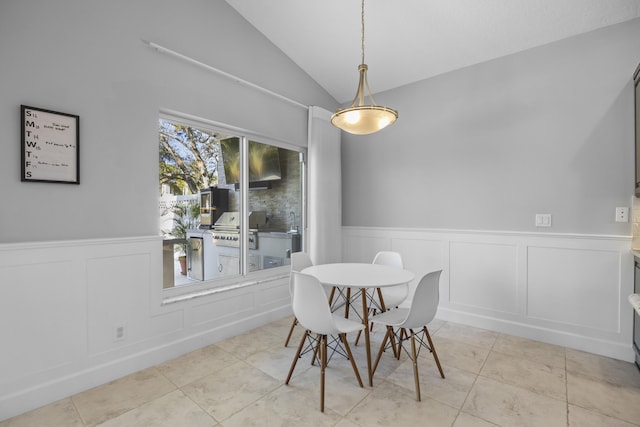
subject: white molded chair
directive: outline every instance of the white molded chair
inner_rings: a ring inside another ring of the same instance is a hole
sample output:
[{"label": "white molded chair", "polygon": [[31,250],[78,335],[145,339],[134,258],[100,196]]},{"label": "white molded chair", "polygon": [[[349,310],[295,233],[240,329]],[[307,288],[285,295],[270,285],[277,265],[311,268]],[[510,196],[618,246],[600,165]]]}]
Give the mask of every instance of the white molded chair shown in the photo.
[{"label": "white molded chair", "polygon": [[[311,260],[309,256],[306,252],[295,252],[291,254],[291,272],[299,272],[308,267],[313,266],[313,262]],[[284,346],[287,347],[295,327],[298,323],[297,317],[294,317],[287,337]],[[292,275],[290,276],[289,289],[290,294],[293,298],[293,284]]]},{"label": "white molded chair", "polygon": [[[294,314],[300,323],[306,330],[300,342],[285,382],[288,385],[303,348],[306,339],[313,339],[312,334],[317,334],[317,338],[320,342],[321,390],[320,410],[324,413],[325,379],[325,369],[327,365],[327,336],[338,336],[350,361],[359,385],[364,387],[345,334],[361,330],[364,326],[359,322],[353,321],[332,313],[328,302],[326,293],[323,286],[315,277],[293,271],[292,275],[293,293],[292,303]],[[316,357],[314,353],[312,365]]]},{"label": "white molded chair", "polygon": [[[380,288],[384,304],[387,310],[397,307],[406,300],[409,294],[409,283],[400,285]],[[380,251],[375,256],[372,262],[374,264],[385,265],[400,268],[404,268],[402,258],[398,252],[388,251]],[[367,296],[370,302],[368,308],[370,315],[374,315],[382,305],[381,304],[376,291],[373,291],[373,294]],[[355,345],[357,345],[360,337],[360,333],[356,338]],[[371,324],[371,331],[373,328],[373,324]]]},{"label": "white molded chair", "polygon": [[[373,368],[374,373],[386,347],[387,341],[391,340],[392,346],[394,341],[398,340],[398,347],[394,354],[399,359],[401,350],[405,351],[413,362],[417,401],[421,401],[418,368],[418,356],[421,348],[424,347],[432,353],[441,376],[445,378],[441,365],[426,325],[432,321],[435,316],[439,301],[439,281],[442,270],[438,270],[424,275],[417,286],[413,299],[409,308],[399,308],[381,313],[370,318],[371,322],[387,326],[387,331],[383,340]],[[406,349],[403,344],[406,340],[411,340],[411,353]]]},{"label": "white molded chair", "polygon": [[[409,285],[406,284],[381,288],[383,300],[387,309],[399,306],[408,296],[409,290]],[[373,260],[373,264],[387,265],[400,268],[404,268],[402,259],[400,253],[389,251],[382,251],[377,253]]]}]

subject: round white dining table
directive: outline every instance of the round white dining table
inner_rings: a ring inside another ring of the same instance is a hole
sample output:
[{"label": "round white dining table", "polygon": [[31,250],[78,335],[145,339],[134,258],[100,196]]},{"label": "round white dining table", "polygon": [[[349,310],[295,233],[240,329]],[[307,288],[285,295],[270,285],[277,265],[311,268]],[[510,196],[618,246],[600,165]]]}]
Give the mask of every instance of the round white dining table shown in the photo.
[{"label": "round white dining table", "polygon": [[333,263],[329,264],[321,264],[305,268],[301,272],[315,277],[322,283],[326,285],[341,286],[345,286],[355,288],[379,288],[389,286],[401,285],[409,282],[414,279],[414,274],[409,271],[400,268],[377,264],[367,263]]},{"label": "round white dining table", "polygon": [[350,288],[355,288],[362,293],[362,317],[365,335],[365,341],[369,379],[369,386],[373,385],[371,361],[370,334],[368,324],[367,295],[366,289],[378,289],[381,303],[384,309],[384,304],[379,289],[385,287],[405,284],[413,280],[414,274],[407,270],[391,266],[368,263],[332,263],[316,265],[305,268],[301,272],[315,277],[325,285]]}]

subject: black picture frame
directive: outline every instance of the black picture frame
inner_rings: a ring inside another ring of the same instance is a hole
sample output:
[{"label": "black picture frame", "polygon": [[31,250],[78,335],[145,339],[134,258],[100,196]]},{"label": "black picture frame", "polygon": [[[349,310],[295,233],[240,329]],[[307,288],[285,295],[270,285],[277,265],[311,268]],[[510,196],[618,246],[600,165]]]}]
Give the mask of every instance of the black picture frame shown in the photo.
[{"label": "black picture frame", "polygon": [[79,116],[25,105],[21,105],[21,182],[40,182],[80,184],[79,121]]}]

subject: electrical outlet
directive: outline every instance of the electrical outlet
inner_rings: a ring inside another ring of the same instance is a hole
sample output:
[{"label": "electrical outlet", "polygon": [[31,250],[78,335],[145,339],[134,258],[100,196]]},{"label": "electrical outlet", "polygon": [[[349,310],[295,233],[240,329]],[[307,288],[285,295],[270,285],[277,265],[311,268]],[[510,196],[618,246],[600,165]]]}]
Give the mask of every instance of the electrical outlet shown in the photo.
[{"label": "electrical outlet", "polygon": [[114,341],[122,341],[125,339],[126,335],[126,329],[124,324],[120,324],[122,325],[117,325],[114,330]]},{"label": "electrical outlet", "polygon": [[616,207],[615,214],[615,221],[618,222],[628,222],[629,220],[629,208],[627,207]]},{"label": "electrical outlet", "polygon": [[538,227],[551,227],[551,222],[552,218],[551,214],[536,214],[535,219],[535,226]]}]

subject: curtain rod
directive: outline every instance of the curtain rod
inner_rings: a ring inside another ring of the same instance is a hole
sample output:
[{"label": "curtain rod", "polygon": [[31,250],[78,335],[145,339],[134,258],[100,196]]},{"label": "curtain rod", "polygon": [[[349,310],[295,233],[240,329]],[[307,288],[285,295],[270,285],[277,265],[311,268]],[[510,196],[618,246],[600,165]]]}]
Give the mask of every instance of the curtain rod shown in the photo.
[{"label": "curtain rod", "polygon": [[153,49],[161,53],[165,53],[201,67],[235,81],[240,84],[254,89],[304,109],[308,110],[308,106],[260,86],[231,74],[204,63],[192,58],[152,42],[142,39],[142,42],[146,44]]}]

